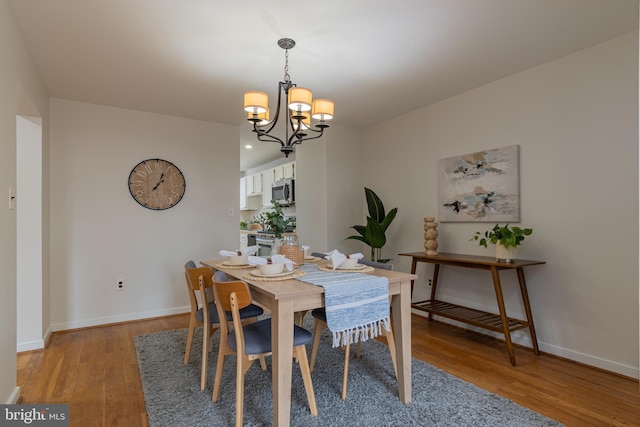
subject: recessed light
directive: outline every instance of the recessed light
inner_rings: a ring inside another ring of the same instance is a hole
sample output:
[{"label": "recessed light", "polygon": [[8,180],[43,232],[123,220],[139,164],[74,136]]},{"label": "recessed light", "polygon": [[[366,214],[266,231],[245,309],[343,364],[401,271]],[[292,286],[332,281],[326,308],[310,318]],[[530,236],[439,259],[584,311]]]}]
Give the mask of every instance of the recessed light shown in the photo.
[{"label": "recessed light", "polygon": [[245,145],[245,148],[248,149],[252,149],[252,145]]}]

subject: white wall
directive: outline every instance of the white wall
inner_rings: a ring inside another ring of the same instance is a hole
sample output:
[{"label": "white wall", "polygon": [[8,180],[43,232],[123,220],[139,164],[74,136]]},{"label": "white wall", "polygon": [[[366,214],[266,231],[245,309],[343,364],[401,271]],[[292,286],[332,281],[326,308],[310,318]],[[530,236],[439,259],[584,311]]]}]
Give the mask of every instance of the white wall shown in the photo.
[{"label": "white wall", "polygon": [[362,188],[361,165],[361,133],[351,128],[332,124],[321,140],[308,141],[296,148],[296,161],[297,171],[296,188],[298,228],[299,239],[302,244],[311,246],[311,250],[322,252],[336,248],[341,251],[351,253],[362,248],[360,243],[343,239],[356,232],[348,227],[363,223],[362,206],[364,199],[364,192]]},{"label": "white wall", "polygon": [[[547,265],[528,268],[525,272],[541,350],[638,378],[638,36],[635,32],[481,87],[367,129],[365,137],[368,148],[362,173],[365,183],[376,190],[388,208],[399,206],[398,218],[391,227],[388,253],[421,251],[423,247],[423,217],[437,215],[437,159],[515,144],[520,145],[521,225],[534,228],[534,232],[519,249],[518,258],[546,260]],[[444,267],[438,293],[444,299],[496,312],[490,274],[481,272],[454,270]],[[492,256],[492,249],[484,249],[469,241],[474,232],[491,228],[491,223],[442,223],[438,227],[440,251]],[[508,313],[525,319],[514,275],[504,274],[503,284]],[[425,299],[433,267],[421,263],[414,300]],[[410,271],[410,258],[397,257],[398,270]],[[518,342],[529,343],[528,332],[518,331]]]},{"label": "white wall", "polygon": [[[215,258],[220,249],[236,247],[238,242],[239,164],[238,127],[57,99],[51,99],[51,106],[51,265],[52,323],[55,330],[154,316],[188,310],[183,265],[189,259],[196,261]],[[178,205],[166,211],[151,211],[137,204],[130,195],[127,184],[130,171],[138,162],[151,158],[162,158],[170,161],[180,168],[186,178],[186,193]],[[116,279],[125,279],[125,291],[115,292]],[[237,212],[234,217],[227,216],[229,206]]]},{"label": "white wall", "polygon": [[45,329],[50,322],[42,316],[49,311],[43,309],[43,258],[36,255],[42,253],[43,246],[42,231],[42,195],[43,191],[42,160],[42,124],[39,118],[20,116],[17,119],[17,169],[17,192],[20,196],[17,202],[17,242],[16,246],[17,258],[17,349],[21,351],[44,348]]},{"label": "white wall", "polygon": [[[45,91],[41,84],[16,28],[12,11],[6,0],[0,0],[0,71],[0,136],[0,192],[3,196],[0,206],[0,343],[0,367],[0,403],[14,403],[19,396],[19,389],[16,384],[16,210],[8,210],[7,197],[9,187],[16,189],[16,115],[42,116],[45,133],[48,125],[48,115]],[[46,218],[47,201],[43,200],[43,218]],[[48,225],[43,220],[43,232],[48,233]],[[34,254],[34,256],[46,256],[47,251],[43,250],[43,254]],[[42,154],[46,161],[46,147]],[[46,136],[43,143],[47,143]]]}]

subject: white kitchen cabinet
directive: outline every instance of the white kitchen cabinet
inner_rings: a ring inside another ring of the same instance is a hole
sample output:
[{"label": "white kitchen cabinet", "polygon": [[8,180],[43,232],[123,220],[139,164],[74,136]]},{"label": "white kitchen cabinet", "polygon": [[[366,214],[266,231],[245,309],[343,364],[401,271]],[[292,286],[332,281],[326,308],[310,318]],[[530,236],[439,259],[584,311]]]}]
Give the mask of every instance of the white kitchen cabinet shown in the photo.
[{"label": "white kitchen cabinet", "polygon": [[241,177],[240,180],[240,209],[243,210],[247,209],[247,199],[246,194],[247,186],[246,181],[247,183],[247,178],[245,177]]},{"label": "white kitchen cabinet", "polygon": [[276,181],[287,178],[295,178],[295,162],[291,162],[278,166],[274,168],[275,178]]},{"label": "white kitchen cabinet", "polygon": [[253,193],[248,193],[251,194],[262,194],[263,192],[263,182],[262,173],[257,173],[253,175],[252,174],[253,182]]},{"label": "white kitchen cabinet", "polygon": [[284,179],[292,178],[290,179],[295,178],[295,162],[291,162],[283,165],[284,175]]},{"label": "white kitchen cabinet", "polygon": [[266,170],[262,172],[262,186],[263,184],[262,205],[264,207],[272,207],[271,198],[272,198],[271,189],[272,185],[275,181],[275,170],[272,168]]},{"label": "white kitchen cabinet", "polygon": [[246,180],[246,192],[247,196],[257,195],[258,194],[262,194],[263,187],[262,184],[262,173],[258,173],[248,176],[244,177]]},{"label": "white kitchen cabinet", "polygon": [[253,176],[246,176],[241,179],[244,179],[245,185],[245,189],[246,195],[252,194],[254,191],[254,185]]},{"label": "white kitchen cabinet", "polygon": [[253,190],[253,185],[254,181],[252,176],[248,176],[240,178],[240,210],[259,210],[261,205],[261,201],[262,197],[260,195],[256,196],[249,196],[249,189]]}]

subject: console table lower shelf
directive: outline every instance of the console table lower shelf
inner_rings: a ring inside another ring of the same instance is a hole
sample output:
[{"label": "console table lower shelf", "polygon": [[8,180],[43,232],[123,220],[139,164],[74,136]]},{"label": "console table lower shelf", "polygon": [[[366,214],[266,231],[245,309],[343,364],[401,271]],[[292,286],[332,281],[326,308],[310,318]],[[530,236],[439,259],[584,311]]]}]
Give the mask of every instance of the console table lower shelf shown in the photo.
[{"label": "console table lower shelf", "polygon": [[[486,329],[501,333],[505,332],[504,331],[501,317],[499,315],[470,308],[438,300],[428,300],[412,303],[412,308],[424,311],[434,315],[438,315]],[[506,317],[508,328],[511,332],[529,327],[529,323],[522,320]]]},{"label": "console table lower shelf", "polygon": [[[510,363],[515,366],[516,362],[511,336],[511,332],[522,329],[528,329],[531,337],[534,354],[539,355],[537,339],[524,276],[524,267],[543,264],[545,261],[514,260],[510,263],[500,262],[491,257],[445,253],[441,253],[437,255],[427,255],[421,252],[401,253],[400,256],[410,256],[412,260],[411,274],[415,274],[417,263],[421,262],[434,264],[431,292],[429,300],[412,303],[412,308],[428,312],[430,321],[433,315],[437,315],[503,334],[509,355]],[[485,270],[491,273],[499,314],[495,314],[439,300],[436,297],[440,266],[449,266]],[[518,319],[507,316],[499,273],[503,270],[515,270],[517,276],[527,320]]]}]

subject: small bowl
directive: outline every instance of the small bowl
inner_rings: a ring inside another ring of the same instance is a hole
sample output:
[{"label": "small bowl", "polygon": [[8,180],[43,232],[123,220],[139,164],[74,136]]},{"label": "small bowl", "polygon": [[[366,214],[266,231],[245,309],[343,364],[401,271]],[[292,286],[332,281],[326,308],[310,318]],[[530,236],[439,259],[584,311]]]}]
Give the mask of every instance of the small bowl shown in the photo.
[{"label": "small bowl", "polygon": [[356,258],[346,258],[338,267],[338,268],[343,269],[351,269],[355,268],[358,264],[358,259]]},{"label": "small bowl", "polygon": [[237,256],[228,256],[228,263],[231,265],[247,265],[248,263],[248,257],[247,255],[243,255],[239,256],[235,255]]},{"label": "small bowl", "polygon": [[259,264],[257,266],[261,274],[266,275],[273,275],[278,274],[282,272],[284,268],[284,264]]}]

